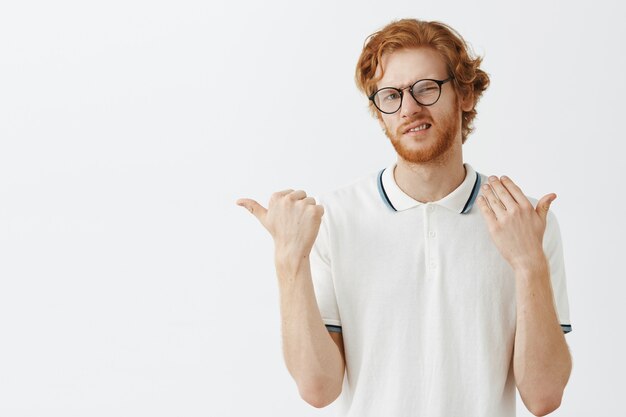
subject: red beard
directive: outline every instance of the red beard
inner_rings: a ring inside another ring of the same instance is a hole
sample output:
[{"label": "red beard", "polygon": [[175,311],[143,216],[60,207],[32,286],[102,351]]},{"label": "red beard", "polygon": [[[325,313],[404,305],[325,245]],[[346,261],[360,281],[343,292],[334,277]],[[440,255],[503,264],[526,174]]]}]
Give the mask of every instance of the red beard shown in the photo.
[{"label": "red beard", "polygon": [[422,138],[413,138],[403,134],[409,124],[414,122],[417,118],[403,124],[396,129],[395,135],[391,135],[386,126],[384,131],[400,157],[410,163],[419,163],[434,162],[440,160],[452,146],[458,135],[461,127],[461,121],[457,114],[453,112],[441,119],[424,132]]}]

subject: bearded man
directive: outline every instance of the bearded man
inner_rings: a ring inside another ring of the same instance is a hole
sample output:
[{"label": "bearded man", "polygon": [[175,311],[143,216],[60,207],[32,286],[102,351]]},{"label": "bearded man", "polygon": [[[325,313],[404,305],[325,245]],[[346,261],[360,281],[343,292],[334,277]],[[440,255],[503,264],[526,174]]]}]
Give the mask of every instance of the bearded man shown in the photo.
[{"label": "bearded man", "polygon": [[397,161],[350,184],[313,199],[302,190],[287,189],[272,194],[267,209],[250,198],[236,201],[254,214],[274,238],[276,267],[280,292],[284,359],[304,401],[321,408],[340,398],[340,411],[344,416],[515,417],[515,388],[530,412],[540,417],[558,408],[571,372],[571,358],[564,334],[571,331],[561,239],[558,224],[548,206],[557,196],[552,192],[538,200],[526,196],[509,177],[484,176],[463,160],[462,147],[470,135],[478,101],[490,82],[488,75],[480,69],[481,57],[473,57],[465,41],[454,29],[442,23],[406,19],[392,22],[368,38],[356,66],[356,84],[369,100],[369,107],[397,153]]}]

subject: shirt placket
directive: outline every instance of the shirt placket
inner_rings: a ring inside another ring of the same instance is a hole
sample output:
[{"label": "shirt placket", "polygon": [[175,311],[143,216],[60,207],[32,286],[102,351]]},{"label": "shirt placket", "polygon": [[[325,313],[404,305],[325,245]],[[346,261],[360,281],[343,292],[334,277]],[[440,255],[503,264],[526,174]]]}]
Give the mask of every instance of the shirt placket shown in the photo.
[{"label": "shirt placket", "polygon": [[423,204],[424,226],[423,234],[425,253],[425,262],[426,278],[430,280],[435,278],[440,267],[439,263],[437,247],[436,241],[437,233],[435,229],[435,213],[437,209],[436,205],[429,203]]}]

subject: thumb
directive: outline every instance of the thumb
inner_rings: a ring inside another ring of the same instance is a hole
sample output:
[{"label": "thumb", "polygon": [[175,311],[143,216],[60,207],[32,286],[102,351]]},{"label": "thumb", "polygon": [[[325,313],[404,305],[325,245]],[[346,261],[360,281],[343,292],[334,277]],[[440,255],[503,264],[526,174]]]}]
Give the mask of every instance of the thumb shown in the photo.
[{"label": "thumb", "polygon": [[236,204],[243,207],[247,209],[265,226],[265,217],[268,210],[254,200],[247,198],[237,199]]},{"label": "thumb", "polygon": [[552,193],[542,197],[540,201],[538,202],[536,207],[536,211],[541,218],[545,223],[547,215],[552,202],[557,198],[556,194]]}]

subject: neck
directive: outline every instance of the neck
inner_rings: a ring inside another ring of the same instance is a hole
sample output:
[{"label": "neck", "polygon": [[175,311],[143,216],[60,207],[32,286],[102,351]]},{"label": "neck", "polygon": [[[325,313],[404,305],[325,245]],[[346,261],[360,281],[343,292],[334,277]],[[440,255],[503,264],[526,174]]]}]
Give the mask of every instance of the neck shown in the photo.
[{"label": "neck", "polygon": [[462,153],[459,148],[458,152],[447,153],[442,159],[421,163],[412,163],[405,160],[398,156],[397,163],[394,172],[394,177],[397,184],[402,191],[414,199],[423,203],[437,201],[448,195],[453,191],[462,183],[465,178],[466,174],[463,164]]}]

